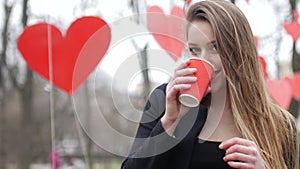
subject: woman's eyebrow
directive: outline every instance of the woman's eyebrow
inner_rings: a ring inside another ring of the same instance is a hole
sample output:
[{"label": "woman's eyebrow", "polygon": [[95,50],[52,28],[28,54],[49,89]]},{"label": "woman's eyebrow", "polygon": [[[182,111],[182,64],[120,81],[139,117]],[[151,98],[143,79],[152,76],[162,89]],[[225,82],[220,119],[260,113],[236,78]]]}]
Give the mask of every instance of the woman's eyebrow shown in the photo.
[{"label": "woman's eyebrow", "polygon": [[208,43],[209,44],[216,44],[216,40],[214,40]]},{"label": "woman's eyebrow", "polygon": [[188,46],[199,46],[197,44],[193,43],[188,43]]},{"label": "woman's eyebrow", "polygon": [[[211,45],[211,44],[215,45],[216,44],[216,40],[213,40],[209,42],[208,41],[207,45]],[[188,42],[188,46],[199,46],[197,44]]]}]

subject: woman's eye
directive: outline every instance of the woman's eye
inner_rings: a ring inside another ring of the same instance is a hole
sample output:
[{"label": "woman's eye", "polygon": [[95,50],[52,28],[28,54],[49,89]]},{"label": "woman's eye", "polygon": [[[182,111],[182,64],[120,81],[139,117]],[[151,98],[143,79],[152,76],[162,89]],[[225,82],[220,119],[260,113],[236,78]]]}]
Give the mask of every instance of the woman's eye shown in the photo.
[{"label": "woman's eye", "polygon": [[209,45],[209,49],[213,51],[218,51],[217,44],[213,44],[215,43]]},{"label": "woman's eye", "polygon": [[213,50],[217,51],[218,49],[216,44],[213,44]]},{"label": "woman's eye", "polygon": [[189,51],[194,54],[199,54],[201,51],[199,48],[189,47]]}]

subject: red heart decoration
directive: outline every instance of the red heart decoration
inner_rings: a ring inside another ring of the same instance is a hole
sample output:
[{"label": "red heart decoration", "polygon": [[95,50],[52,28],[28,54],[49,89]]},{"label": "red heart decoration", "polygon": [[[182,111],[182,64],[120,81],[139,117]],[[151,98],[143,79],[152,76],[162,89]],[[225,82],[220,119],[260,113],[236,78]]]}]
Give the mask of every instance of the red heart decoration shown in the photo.
[{"label": "red heart decoration", "polygon": [[[66,33],[65,38],[58,28],[48,23],[40,23],[25,28],[18,40],[18,48],[20,52],[30,68],[37,73],[49,81],[57,87],[72,95],[87,78],[89,75],[99,63],[109,47],[111,36],[111,32],[109,27],[105,21],[98,17],[87,16],[78,19],[71,24]],[[49,67],[52,62],[52,70],[49,75]]]},{"label": "red heart decoration", "polygon": [[266,80],[268,89],[271,96],[275,102],[283,108],[286,109],[288,109],[291,102],[291,100],[293,96],[292,91],[289,80],[288,78],[283,78],[278,81],[276,81],[269,79]]},{"label": "red heart decoration", "polygon": [[289,78],[290,83],[292,90],[293,96],[296,100],[300,101],[300,72],[295,72],[293,77],[291,78]]},{"label": "red heart decoration", "polygon": [[267,64],[265,60],[262,56],[259,56],[259,59],[262,71],[263,71],[263,75],[266,79],[267,75]]},{"label": "red heart decoration", "polygon": [[294,42],[295,42],[299,39],[300,35],[300,25],[298,21],[299,15],[297,11],[295,11],[293,12],[294,18],[294,20],[291,24],[290,22],[286,22],[284,23],[284,27],[288,34],[290,34],[293,38]]},{"label": "red heart decoration", "polygon": [[257,48],[258,48],[259,42],[259,40],[257,36],[254,36],[254,40]]},{"label": "red heart decoration", "polygon": [[192,0],[183,0],[188,6],[190,4]]},{"label": "red heart decoration", "polygon": [[148,8],[147,13],[147,21],[148,27],[150,31],[153,35],[156,40],[164,50],[166,50],[168,53],[175,61],[180,58],[185,46],[184,29],[184,14],[183,10],[179,7],[176,6],[172,8],[171,13],[171,15],[165,15],[163,11],[160,7],[156,6],[152,6]]}]

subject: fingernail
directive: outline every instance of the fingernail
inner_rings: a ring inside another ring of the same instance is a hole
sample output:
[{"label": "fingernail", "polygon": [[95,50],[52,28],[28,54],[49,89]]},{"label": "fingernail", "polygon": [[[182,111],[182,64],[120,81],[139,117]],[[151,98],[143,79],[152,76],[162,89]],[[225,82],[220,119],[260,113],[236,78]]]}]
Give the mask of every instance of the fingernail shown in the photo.
[{"label": "fingernail", "polygon": [[222,150],[223,144],[222,142],[219,146],[220,150],[221,148]]}]

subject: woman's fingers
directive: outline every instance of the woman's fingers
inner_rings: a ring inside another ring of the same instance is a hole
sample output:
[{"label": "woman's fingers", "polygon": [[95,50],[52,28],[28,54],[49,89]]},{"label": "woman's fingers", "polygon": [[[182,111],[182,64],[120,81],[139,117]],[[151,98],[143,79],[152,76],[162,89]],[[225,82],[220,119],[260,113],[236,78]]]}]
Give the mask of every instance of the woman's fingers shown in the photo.
[{"label": "woman's fingers", "polygon": [[168,90],[167,99],[168,100],[173,99],[177,100],[177,95],[179,91],[180,93],[180,91],[189,89],[191,86],[190,84],[175,84]]},{"label": "woman's fingers", "polygon": [[174,73],[174,76],[172,80],[169,84],[168,86],[168,90],[172,90],[173,92],[183,90],[189,89],[190,87],[189,83],[190,84],[196,82],[197,78],[194,76],[190,76],[197,71],[196,70],[195,68],[187,68],[188,62],[185,62],[182,64],[177,68],[176,69]]},{"label": "woman's fingers", "polygon": [[239,145],[250,146],[255,146],[255,143],[251,141],[241,138],[237,137],[233,137],[235,138],[232,138],[222,142],[219,146],[220,150],[221,149],[227,150],[230,147],[237,144]]},{"label": "woman's fingers", "polygon": [[182,77],[177,77],[173,80],[174,84],[174,85],[185,84],[189,84],[193,83],[197,81],[197,77],[193,76],[180,76]]},{"label": "woman's fingers", "polygon": [[[189,61],[185,61],[185,62],[179,65],[175,70],[174,75],[172,80],[168,83],[166,91],[166,110],[164,115],[162,119],[161,120],[164,127],[164,128],[168,128],[173,125],[174,122],[188,111],[189,108],[185,107],[184,107],[180,104],[178,99],[178,95],[181,91],[186,90],[190,88],[192,83],[196,82],[197,78],[191,75],[196,72],[196,68],[188,68]],[[172,130],[168,130],[168,134],[172,134]]]},{"label": "woman's fingers", "polygon": [[177,95],[180,91],[189,89],[191,86],[191,84],[196,82],[197,78],[193,76],[180,76],[182,77],[177,77],[169,84],[168,89],[169,95],[167,95],[167,99],[177,99]]},{"label": "woman's fingers", "polygon": [[226,152],[224,157],[223,160],[227,162],[230,166],[234,168],[251,169],[265,169],[264,164],[262,159],[259,153],[259,151],[256,144],[252,141],[245,139],[236,137],[228,140],[224,141],[220,144],[219,148],[225,150]]},{"label": "woman's fingers", "polygon": [[189,64],[189,60],[187,60],[185,61],[178,66],[175,70],[175,73],[178,69],[179,70],[186,68]]},{"label": "woman's fingers", "polygon": [[195,68],[182,68],[184,69],[176,70],[174,74],[174,78],[178,77],[183,76],[191,75],[197,71],[197,69]]},{"label": "woman's fingers", "polygon": [[234,145],[230,147],[226,150],[226,156],[227,154],[231,154],[237,152],[238,152],[249,155],[257,155],[256,152],[256,147],[251,147],[235,144],[237,145]]},{"label": "woman's fingers", "polygon": [[253,156],[249,156],[249,155],[237,152],[232,153],[228,154],[222,159],[225,161],[233,161],[238,162],[236,161],[243,162],[251,162],[251,163],[255,162],[256,158]]},{"label": "woman's fingers", "polygon": [[265,169],[263,168],[257,168],[254,164],[241,162],[235,161],[229,161],[228,164],[230,166],[233,168],[242,169]]}]

